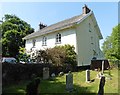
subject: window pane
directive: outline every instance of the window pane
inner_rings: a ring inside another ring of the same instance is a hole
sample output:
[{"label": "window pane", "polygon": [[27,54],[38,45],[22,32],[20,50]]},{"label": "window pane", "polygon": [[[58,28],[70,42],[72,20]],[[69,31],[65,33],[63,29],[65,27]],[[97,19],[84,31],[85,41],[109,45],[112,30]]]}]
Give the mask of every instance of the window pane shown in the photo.
[{"label": "window pane", "polygon": [[33,48],[35,45],[36,41],[37,40],[33,39]]},{"label": "window pane", "polygon": [[61,34],[59,32],[56,36],[56,41],[57,43],[61,42]]},{"label": "window pane", "polygon": [[45,37],[43,37],[42,41],[42,45],[46,45],[47,43],[47,38]]}]

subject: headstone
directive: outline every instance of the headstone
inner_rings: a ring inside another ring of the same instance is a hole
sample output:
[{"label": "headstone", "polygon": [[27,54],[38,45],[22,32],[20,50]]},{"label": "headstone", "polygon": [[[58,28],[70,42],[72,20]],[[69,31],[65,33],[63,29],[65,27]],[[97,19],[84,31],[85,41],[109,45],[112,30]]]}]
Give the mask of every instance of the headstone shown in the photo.
[{"label": "headstone", "polygon": [[51,77],[55,77],[55,73],[53,73],[52,72]]},{"label": "headstone", "polygon": [[86,82],[90,82],[90,70],[86,70]]},{"label": "headstone", "polygon": [[102,76],[100,82],[99,86],[98,95],[104,95],[104,90],[105,80],[105,76]]},{"label": "headstone", "polygon": [[47,67],[43,68],[43,79],[49,79],[49,69],[50,68]]},{"label": "headstone", "polygon": [[26,89],[26,95],[38,95],[39,91],[38,93],[38,88],[40,83],[40,79],[38,78],[37,78],[33,80],[27,84]]},{"label": "headstone", "polygon": [[64,74],[64,72],[60,72],[59,75],[59,76],[63,76]]},{"label": "headstone", "polygon": [[104,72],[104,59],[102,62],[102,75]]},{"label": "headstone", "polygon": [[73,75],[69,70],[69,72],[66,76],[66,90],[71,91],[73,90]]},{"label": "headstone", "polygon": [[103,75],[102,74],[100,71],[99,73],[98,73],[96,78],[100,79]]}]

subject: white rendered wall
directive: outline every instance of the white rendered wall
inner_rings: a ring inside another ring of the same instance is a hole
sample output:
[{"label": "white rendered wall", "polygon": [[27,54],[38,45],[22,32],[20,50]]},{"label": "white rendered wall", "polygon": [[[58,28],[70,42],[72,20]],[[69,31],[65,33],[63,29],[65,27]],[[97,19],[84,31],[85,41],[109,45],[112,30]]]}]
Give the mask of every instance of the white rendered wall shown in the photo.
[{"label": "white rendered wall", "polygon": [[[33,38],[36,40],[35,49],[37,50],[49,48],[52,48],[58,45],[63,45],[67,44],[74,45],[75,49],[76,52],[76,34],[75,29],[69,28],[71,29],[67,29],[60,31],[56,31],[58,32],[50,33],[39,37]],[[30,40],[26,40],[26,50],[29,51],[33,46],[32,40],[34,39],[28,39]],[[56,44],[56,34],[59,33],[61,34],[61,43],[60,44]],[[42,45],[42,39],[44,36],[47,37],[47,45],[45,46]]]},{"label": "white rendered wall", "polygon": [[[99,40],[98,35],[94,26],[95,26],[92,21],[91,17],[90,16],[81,23],[77,26],[76,30],[77,32],[76,31],[77,39],[77,45],[78,59],[77,57],[78,62],[78,66],[81,66],[90,65],[91,61],[91,59],[94,57],[98,57],[96,58],[100,57],[101,52],[100,49],[99,44]],[[97,54],[97,56],[94,56],[93,51],[94,50]],[[91,28],[90,30],[89,24],[90,23]],[[91,30],[91,32],[88,31]],[[91,39],[92,36],[92,41]]]}]

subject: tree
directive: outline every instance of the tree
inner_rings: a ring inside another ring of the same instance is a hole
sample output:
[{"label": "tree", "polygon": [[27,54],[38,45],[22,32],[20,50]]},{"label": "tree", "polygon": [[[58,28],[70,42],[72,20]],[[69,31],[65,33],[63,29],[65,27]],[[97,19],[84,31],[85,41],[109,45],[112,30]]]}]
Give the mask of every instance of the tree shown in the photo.
[{"label": "tree", "polygon": [[34,32],[34,29],[32,28],[31,27],[28,23],[22,20],[18,17],[14,15],[11,15],[7,14],[5,15],[4,16],[4,20],[5,18],[4,22],[0,25],[0,31],[2,31],[2,38],[0,42],[2,42],[2,54],[3,56],[7,56],[18,57],[16,56],[20,53],[19,52],[20,47],[24,47],[25,45],[25,41],[21,39],[24,37],[29,34]]},{"label": "tree", "polygon": [[117,25],[117,26],[113,28],[111,36],[108,36],[104,42],[102,48],[103,48],[103,52],[104,52],[106,58],[111,59],[116,59],[120,60],[120,29],[119,31],[120,27],[120,24]]}]

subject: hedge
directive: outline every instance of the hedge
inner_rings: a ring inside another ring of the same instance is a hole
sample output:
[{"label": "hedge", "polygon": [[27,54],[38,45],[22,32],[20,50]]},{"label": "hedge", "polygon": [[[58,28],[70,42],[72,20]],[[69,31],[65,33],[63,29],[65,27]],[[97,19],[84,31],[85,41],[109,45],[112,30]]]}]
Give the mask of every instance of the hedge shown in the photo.
[{"label": "hedge", "polygon": [[58,75],[60,71],[61,72],[67,73],[69,71],[73,71],[73,69],[71,65],[70,64],[66,64],[63,66],[57,66],[50,64],[42,64],[44,63],[40,64],[16,64],[2,63],[2,76],[3,80],[2,78],[3,85],[6,85],[12,83],[17,83],[22,80],[30,80],[32,75],[34,74],[38,77],[41,77],[42,79],[43,72],[43,68],[45,67],[49,67],[50,76],[52,73],[56,73],[54,74]]}]

